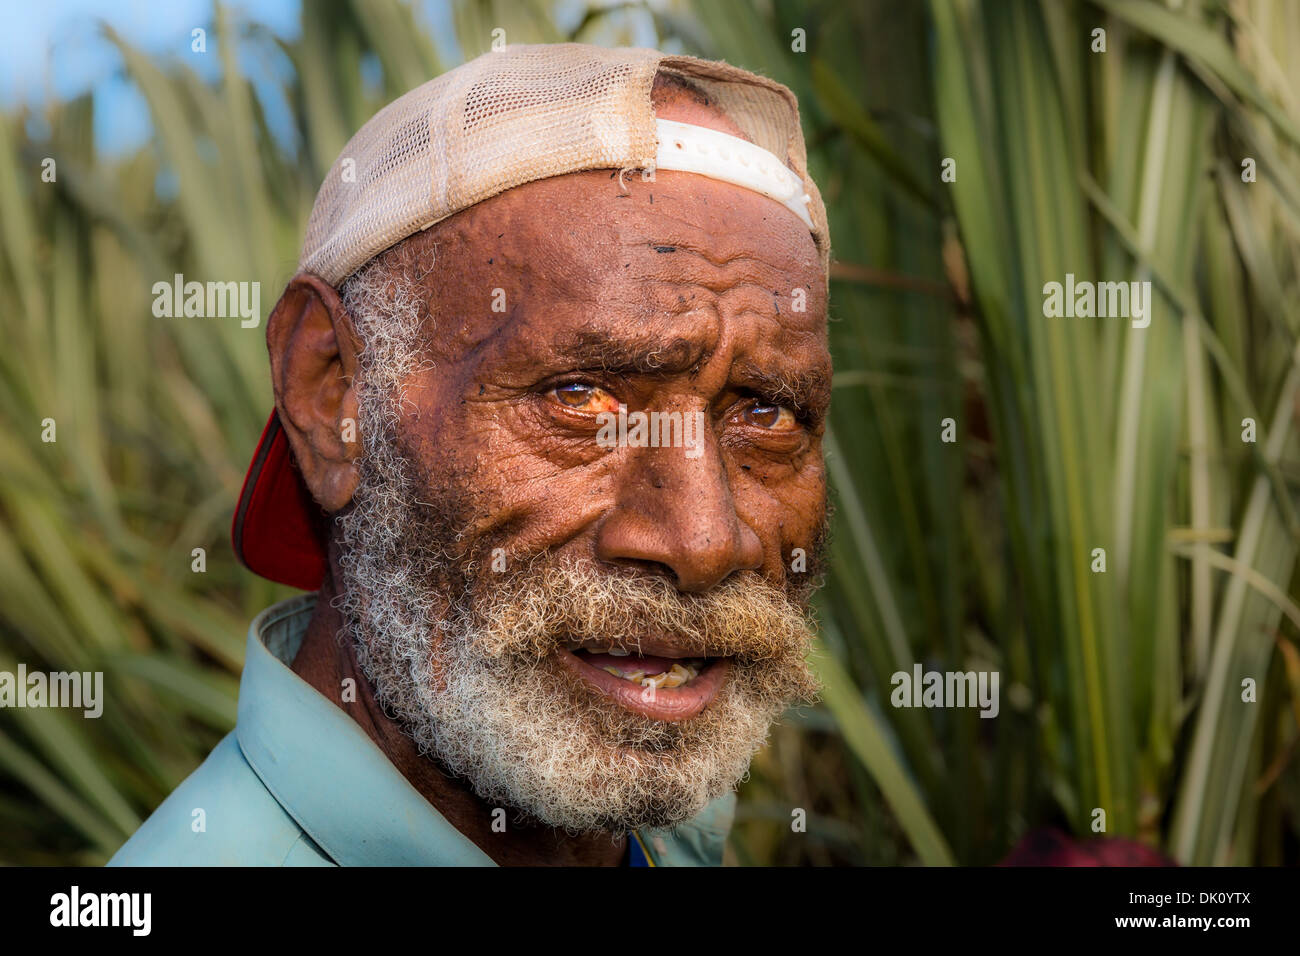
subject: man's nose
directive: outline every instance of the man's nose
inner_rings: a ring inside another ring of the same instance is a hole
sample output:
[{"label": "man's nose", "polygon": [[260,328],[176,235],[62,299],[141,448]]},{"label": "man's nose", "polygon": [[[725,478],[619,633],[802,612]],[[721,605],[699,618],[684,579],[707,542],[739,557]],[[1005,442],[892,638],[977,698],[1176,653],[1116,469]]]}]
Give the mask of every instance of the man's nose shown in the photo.
[{"label": "man's nose", "polygon": [[672,577],[681,591],[704,592],[720,583],[737,570],[762,568],[763,548],[757,533],[739,517],[716,439],[706,434],[701,455],[688,458],[683,448],[647,448],[632,450],[618,481],[617,504],[598,529],[596,546],[599,559],[616,564],[651,564]]}]

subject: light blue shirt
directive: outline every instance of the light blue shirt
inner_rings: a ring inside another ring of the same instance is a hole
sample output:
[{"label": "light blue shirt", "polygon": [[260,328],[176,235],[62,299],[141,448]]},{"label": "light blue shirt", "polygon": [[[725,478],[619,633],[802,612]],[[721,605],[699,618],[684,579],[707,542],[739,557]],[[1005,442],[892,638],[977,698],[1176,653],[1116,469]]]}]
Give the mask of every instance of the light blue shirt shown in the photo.
[{"label": "light blue shirt", "polygon": [[[251,623],[240,689],[236,727],[115,854],[109,865],[281,866],[382,865],[492,866],[493,861],[439,813],[402,775],[358,724],[290,669],[311,617],[317,595],[310,594],[272,605]],[[734,816],[734,791],[709,804],[698,816],[672,830],[642,830],[635,834],[653,866],[721,865],[724,844]]]}]

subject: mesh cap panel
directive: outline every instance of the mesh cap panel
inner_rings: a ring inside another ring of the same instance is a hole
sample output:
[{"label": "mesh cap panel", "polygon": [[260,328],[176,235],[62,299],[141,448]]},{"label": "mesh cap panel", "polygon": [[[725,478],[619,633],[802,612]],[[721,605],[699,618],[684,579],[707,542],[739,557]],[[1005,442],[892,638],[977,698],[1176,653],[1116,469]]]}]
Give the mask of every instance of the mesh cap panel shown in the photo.
[{"label": "mesh cap panel", "polygon": [[651,94],[655,73],[662,69],[697,85],[753,142],[781,158],[803,181],[811,199],[808,206],[824,268],[829,261],[829,240],[824,205],[808,174],[795,96],[781,84],[723,63],[662,54],[655,50],[560,44],[507,47],[481,56],[410,91],[378,112],[348,143],[318,190],[298,267],[336,286],[373,257],[410,235],[490,197],[527,182],[590,169],[652,166],[656,150],[656,126]]}]

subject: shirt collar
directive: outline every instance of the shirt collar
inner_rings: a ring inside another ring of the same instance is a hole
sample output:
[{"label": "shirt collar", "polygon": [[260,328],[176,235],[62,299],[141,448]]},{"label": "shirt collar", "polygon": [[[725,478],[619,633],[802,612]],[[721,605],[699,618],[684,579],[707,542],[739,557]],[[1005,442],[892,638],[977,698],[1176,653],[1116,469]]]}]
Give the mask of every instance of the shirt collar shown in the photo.
[{"label": "shirt collar", "polygon": [[492,860],[439,813],[400,772],[355,721],[290,669],[314,608],[316,597],[313,593],[271,606],[251,623],[239,698],[236,737],[249,764],[288,814],[339,865],[494,865]]}]

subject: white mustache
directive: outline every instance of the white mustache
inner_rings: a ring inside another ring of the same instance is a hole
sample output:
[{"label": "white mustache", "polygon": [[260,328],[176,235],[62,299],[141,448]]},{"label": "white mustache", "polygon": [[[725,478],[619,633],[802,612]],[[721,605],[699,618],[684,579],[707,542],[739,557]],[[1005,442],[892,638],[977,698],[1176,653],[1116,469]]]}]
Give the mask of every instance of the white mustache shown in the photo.
[{"label": "white mustache", "polygon": [[525,654],[541,658],[576,640],[634,648],[651,639],[706,657],[735,657],[747,662],[801,655],[816,634],[807,610],[753,571],[739,572],[708,593],[683,596],[667,579],[625,576],[567,562],[542,568],[526,567],[500,582],[497,575],[484,575],[479,583],[487,590],[469,603],[468,620],[484,638],[478,649],[488,657]]}]

